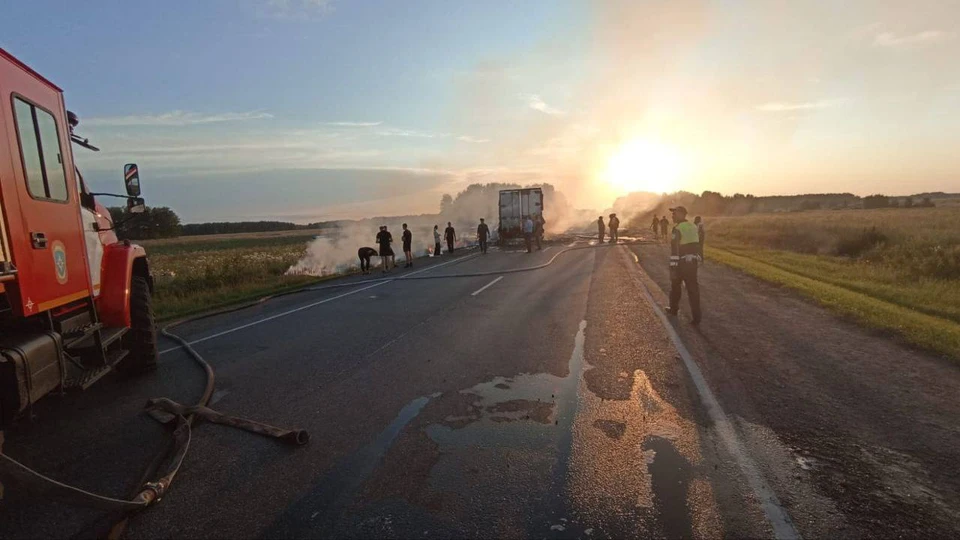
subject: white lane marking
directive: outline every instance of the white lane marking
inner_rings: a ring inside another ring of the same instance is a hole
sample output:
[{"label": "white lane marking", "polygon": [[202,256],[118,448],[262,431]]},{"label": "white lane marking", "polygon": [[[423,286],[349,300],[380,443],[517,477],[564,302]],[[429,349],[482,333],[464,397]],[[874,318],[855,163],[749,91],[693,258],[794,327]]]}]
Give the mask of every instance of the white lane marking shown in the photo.
[{"label": "white lane marking", "polygon": [[554,246],[549,246],[545,248],[541,251],[544,252],[549,251]]},{"label": "white lane marking", "polygon": [[577,244],[579,240],[574,240],[573,242],[567,245],[567,247],[572,247],[576,244]]},{"label": "white lane marking", "polygon": [[504,276],[499,276],[490,282],[479,289],[470,294],[472,295],[470,296],[476,296],[499,281],[502,280]]},{"label": "white lane marking", "polygon": [[[382,281],[363,287],[329,298],[264,318],[192,341],[187,342],[190,346],[199,343],[267,322],[279,318],[339,299],[388,283],[403,279],[403,276],[395,279]],[[422,269],[405,275],[409,276],[444,266],[455,262],[459,262],[476,256],[476,254],[470,256],[456,259]],[[180,346],[176,346],[164,350],[159,353],[161,355],[183,348]]]},{"label": "white lane marking", "polygon": [[[734,456],[754,493],[761,503],[761,507],[774,532],[775,537],[779,539],[797,539],[801,538],[790,517],[781,505],[775,493],[764,478],[756,464],[747,453],[727,415],[710,389],[699,367],[677,334],[666,315],[660,309],[646,285],[639,276],[639,272],[631,272],[631,276],[638,285],[668,334],[683,362],[720,437],[730,454]],[[629,267],[628,249],[623,247],[622,254]]]},{"label": "white lane marking", "polygon": [[209,407],[215,404],[228,394],[230,392],[227,390],[216,390],[212,395],[209,402]]},{"label": "white lane marking", "polygon": [[[323,304],[372,288],[391,282],[389,281],[382,281],[371,285],[316,302],[287,311],[267,317],[236,327],[188,342],[189,346],[229,334],[279,318],[298,312]],[[159,352],[161,355],[174,350],[181,349],[180,345]]]}]

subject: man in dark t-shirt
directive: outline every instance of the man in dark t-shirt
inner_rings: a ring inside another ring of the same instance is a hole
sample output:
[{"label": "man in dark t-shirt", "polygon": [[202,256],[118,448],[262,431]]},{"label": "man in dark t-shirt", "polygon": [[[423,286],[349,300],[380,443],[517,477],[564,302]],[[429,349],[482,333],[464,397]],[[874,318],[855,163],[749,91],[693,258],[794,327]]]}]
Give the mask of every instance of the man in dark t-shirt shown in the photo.
[{"label": "man in dark t-shirt", "polygon": [[449,253],[453,255],[454,249],[454,244],[456,240],[456,234],[451,222],[448,222],[447,226],[445,230],[445,237],[447,244]]},{"label": "man in dark t-shirt", "polygon": [[484,218],[480,218],[480,223],[477,229],[477,238],[481,253],[487,253],[487,242],[489,234],[489,229],[488,225],[484,222]]},{"label": "man in dark t-shirt", "polygon": [[406,263],[404,268],[413,267],[412,244],[412,234],[405,222],[401,225],[403,229],[402,236],[403,249]]},{"label": "man in dark t-shirt", "polygon": [[374,256],[378,256],[377,250],[370,247],[361,247],[358,251],[358,256],[360,260],[360,265],[362,274],[368,274],[371,267],[371,258]]},{"label": "man in dark t-shirt", "polygon": [[392,242],[392,235],[388,231],[386,226],[381,226],[376,238],[379,246],[379,253],[382,263],[382,272],[389,272],[392,266],[394,254],[390,245]]}]

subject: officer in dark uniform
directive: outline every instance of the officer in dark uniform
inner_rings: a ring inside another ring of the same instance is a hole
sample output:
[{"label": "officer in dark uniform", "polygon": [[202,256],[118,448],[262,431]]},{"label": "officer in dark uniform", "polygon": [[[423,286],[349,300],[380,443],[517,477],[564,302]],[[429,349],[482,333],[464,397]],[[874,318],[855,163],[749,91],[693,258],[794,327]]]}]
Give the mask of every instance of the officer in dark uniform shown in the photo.
[{"label": "officer in dark uniform", "polygon": [[700,294],[697,276],[698,265],[701,260],[699,253],[699,235],[697,226],[686,220],[687,211],[683,205],[670,209],[675,225],[672,232],[670,267],[671,286],[670,299],[670,306],[667,312],[671,315],[677,315],[682,292],[681,285],[685,284],[691,308],[693,325],[701,322]]}]

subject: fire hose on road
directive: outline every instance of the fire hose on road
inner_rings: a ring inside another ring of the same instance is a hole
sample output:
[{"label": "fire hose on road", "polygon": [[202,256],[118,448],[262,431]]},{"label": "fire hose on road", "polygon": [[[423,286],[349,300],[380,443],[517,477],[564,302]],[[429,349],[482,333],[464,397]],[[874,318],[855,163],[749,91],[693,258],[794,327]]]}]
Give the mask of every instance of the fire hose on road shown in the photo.
[{"label": "fire hose on road", "polygon": [[161,329],[161,334],[179,343],[205,372],[206,384],[203,392],[196,405],[185,406],[166,398],[155,398],[148,401],[146,411],[151,417],[165,425],[172,427],[171,437],[161,451],[157,453],[139,483],[138,491],[130,499],[121,499],[97,494],[58,481],[29,468],[0,451],[0,476],[35,493],[66,504],[103,510],[117,513],[107,537],[116,537],[121,533],[130,512],[142,510],[159,501],[172,483],[178,473],[190,446],[193,422],[198,418],[214,423],[230,426],[277,439],[288,444],[303,445],[309,441],[309,436],[305,430],[289,430],[250,420],[222,414],[207,407],[215,386],[215,374],[210,364],[181,337],[170,332],[170,328],[194,320],[211,316],[207,314],[173,323]]},{"label": "fire hose on road", "polygon": [[[630,241],[617,244],[568,246],[556,253],[545,263],[526,267],[492,271],[426,276],[405,276],[365,280],[300,289],[264,297],[252,302],[176,321],[161,329],[160,334],[178,343],[205,372],[206,385],[196,404],[191,406],[179,404],[167,398],[149,399],[145,410],[152,418],[171,428],[171,437],[149,465],[138,483],[138,489],[128,500],[100,495],[58,481],[29,468],[0,451],[0,478],[11,480],[33,492],[63,503],[108,511],[111,515],[109,531],[102,531],[109,539],[121,536],[131,512],[140,511],[161,500],[177,475],[189,449],[192,435],[192,427],[197,418],[213,423],[229,426],[274,438],[291,445],[305,445],[310,439],[305,430],[284,429],[247,419],[230,416],[207,408],[215,387],[215,374],[212,367],[185,339],[171,332],[171,328],[186,323],[251,307],[277,297],[306,292],[392,281],[477,277],[534,271],[550,266],[562,255],[571,251],[647,243],[643,241]],[[2,434],[0,434],[0,449],[2,449]]]}]

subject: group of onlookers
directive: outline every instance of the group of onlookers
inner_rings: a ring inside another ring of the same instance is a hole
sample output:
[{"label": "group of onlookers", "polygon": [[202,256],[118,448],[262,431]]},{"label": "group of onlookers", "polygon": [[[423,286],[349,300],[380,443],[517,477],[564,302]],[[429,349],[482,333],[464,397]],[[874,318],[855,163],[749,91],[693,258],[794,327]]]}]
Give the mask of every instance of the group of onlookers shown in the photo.
[{"label": "group of onlookers", "polygon": [[[370,247],[363,247],[358,250],[361,272],[365,274],[370,273],[372,257],[379,256],[382,262],[382,271],[386,273],[396,267],[392,246],[393,238],[386,225],[381,225],[376,236],[377,249]],[[533,243],[536,243],[537,249],[542,249],[545,221],[542,215],[535,218],[527,217],[522,224],[522,229],[526,244],[528,253],[532,252]],[[457,232],[450,221],[442,234],[439,228],[436,224],[433,229],[434,245],[431,255],[438,256],[442,254],[442,240],[446,241],[446,253],[451,254],[455,253],[455,245],[458,239]],[[413,267],[412,242],[412,233],[405,222],[402,226],[403,231],[401,236],[405,258],[405,268]],[[486,254],[491,233],[489,226],[485,223],[485,219],[481,218],[477,227],[476,234],[477,243],[481,254]]]},{"label": "group of onlookers", "polygon": [[[385,274],[396,267],[394,252],[392,248],[393,238],[386,225],[381,225],[375,239],[379,249],[375,249],[371,247],[362,247],[358,250],[361,272],[365,274],[369,273],[372,266],[371,261],[372,257],[379,256],[382,262],[382,270]],[[412,241],[413,236],[407,224],[403,223],[401,237],[405,259],[404,268],[413,267]],[[443,235],[447,244],[447,253],[454,253],[457,238],[456,231],[449,221]],[[482,219],[478,231],[478,238],[481,242],[481,251],[486,253],[486,239],[489,234],[489,230]],[[433,255],[438,257],[441,253],[441,236],[438,225],[435,225],[433,231],[435,243]],[[485,232],[482,238],[480,233],[481,227]]]}]

